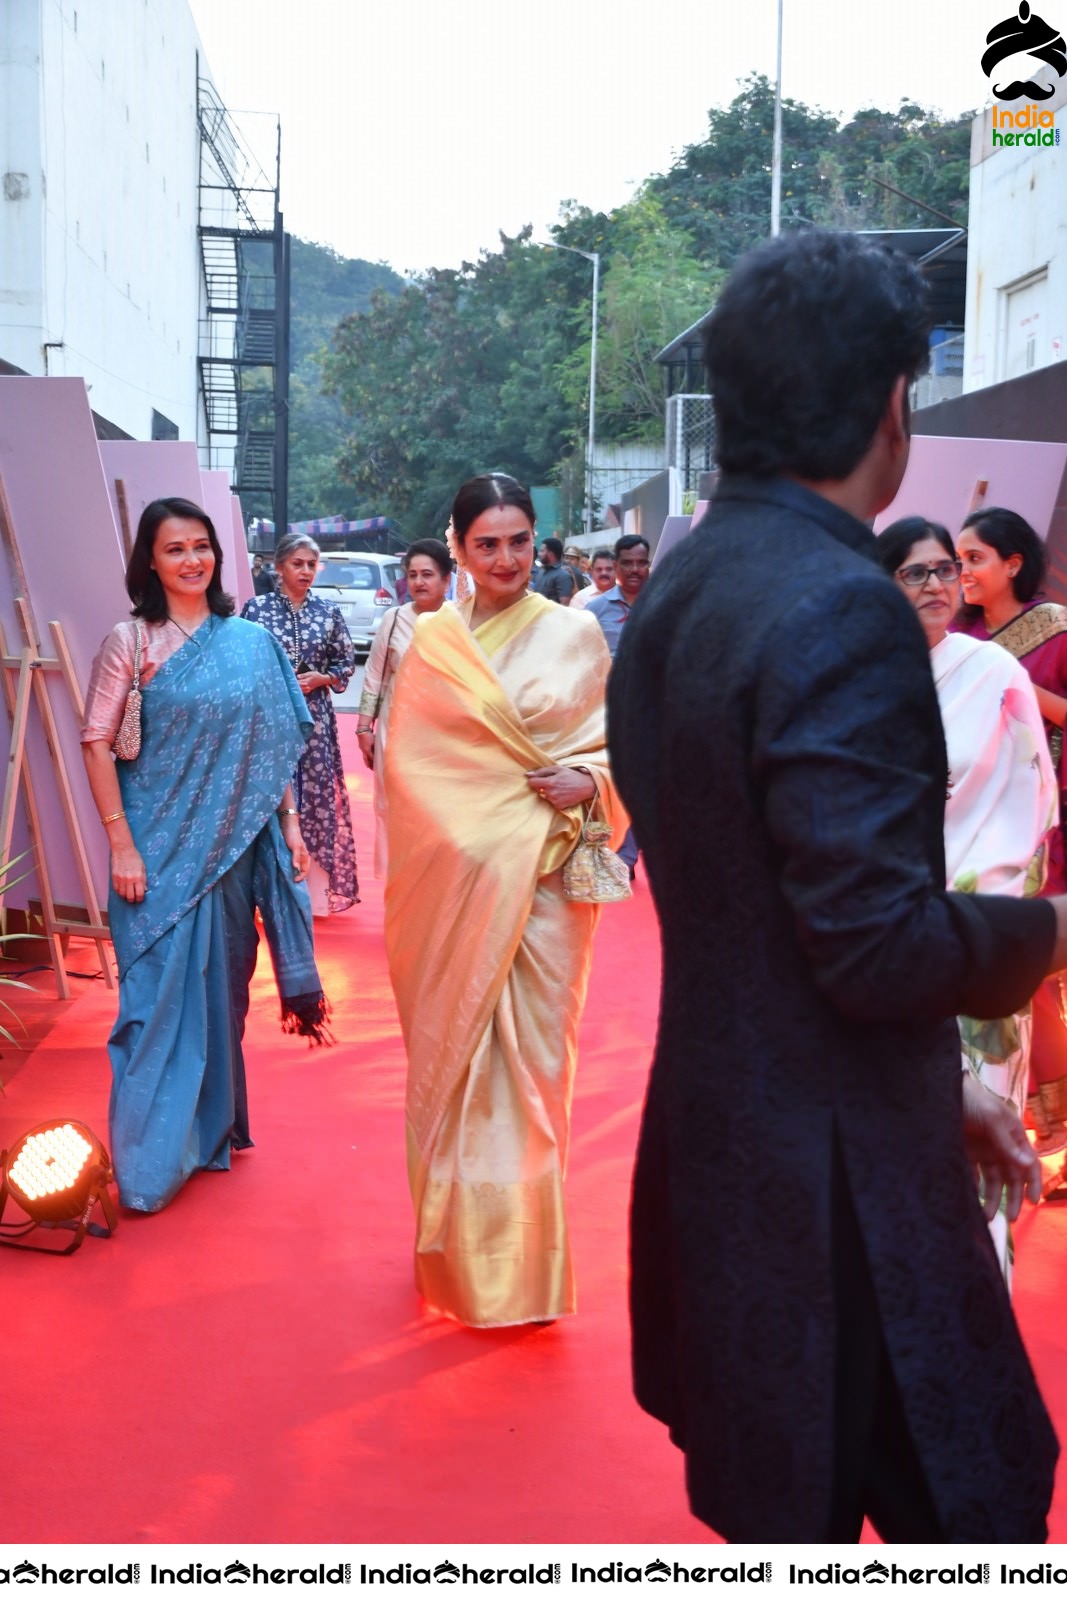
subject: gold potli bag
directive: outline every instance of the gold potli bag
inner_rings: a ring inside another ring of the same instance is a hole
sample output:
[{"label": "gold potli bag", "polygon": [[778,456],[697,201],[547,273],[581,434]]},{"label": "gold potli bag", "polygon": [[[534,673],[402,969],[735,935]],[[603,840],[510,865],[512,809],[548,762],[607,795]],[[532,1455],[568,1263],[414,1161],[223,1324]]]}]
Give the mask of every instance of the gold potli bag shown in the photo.
[{"label": "gold potli bag", "polygon": [[608,824],[593,818],[592,807],[583,810],[583,822],[581,834],[562,870],[563,890],[566,898],[576,902],[600,904],[614,903],[630,898],[632,894],[628,867],[608,845],[611,830]]},{"label": "gold potli bag", "polygon": [[127,696],[122,720],[112,748],[117,759],[132,761],[139,756],[141,748],[141,717],[142,697],[140,689],[141,661],[141,626],[139,622],[135,626],[135,651],[133,684]]}]

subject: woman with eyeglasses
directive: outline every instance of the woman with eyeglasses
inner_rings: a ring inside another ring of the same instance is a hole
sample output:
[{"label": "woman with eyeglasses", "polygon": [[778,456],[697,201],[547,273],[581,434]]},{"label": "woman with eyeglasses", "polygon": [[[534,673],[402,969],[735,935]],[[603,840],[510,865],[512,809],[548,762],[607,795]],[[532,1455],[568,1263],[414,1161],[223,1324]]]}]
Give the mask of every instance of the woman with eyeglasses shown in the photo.
[{"label": "woman with eyeglasses", "polygon": [[[916,516],[895,521],[878,539],[878,557],[913,606],[928,642],[947,746],[949,778],[945,812],[946,886],[954,891],[1025,895],[1037,893],[1045,879],[1047,838],[1058,817],[1056,784],[1035,692],[1023,667],[1006,653],[949,628],[957,614],[961,566],[946,528]],[[1027,1091],[1030,1023],[1028,1012],[992,1022],[959,1018],[964,1065],[995,1093],[1013,1102],[1021,1116]],[[1010,1246],[1006,1221],[999,1214],[989,1226],[1010,1285]]]},{"label": "woman with eyeglasses", "polygon": [[[1050,838],[1047,894],[1060,893],[1067,889],[1067,865],[1063,840],[1064,794],[1063,734],[1067,703],[1067,608],[1044,600],[1041,594],[1047,573],[1046,543],[1022,516],[1005,508],[993,507],[978,510],[967,517],[955,545],[962,564],[961,587],[964,602],[956,625],[976,639],[994,641],[1023,665],[1035,688],[1060,789],[1058,824]],[[1067,1148],[1067,990],[1058,974],[1045,981],[1033,998],[1033,1040],[1027,1109],[1037,1137],[1034,1148],[1045,1157]]]}]

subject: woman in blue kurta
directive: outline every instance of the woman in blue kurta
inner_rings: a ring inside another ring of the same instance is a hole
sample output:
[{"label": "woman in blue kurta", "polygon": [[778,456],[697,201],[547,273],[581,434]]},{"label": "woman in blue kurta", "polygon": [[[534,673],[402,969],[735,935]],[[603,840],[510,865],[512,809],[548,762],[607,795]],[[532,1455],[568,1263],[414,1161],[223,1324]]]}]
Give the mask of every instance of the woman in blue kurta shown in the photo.
[{"label": "woman in blue kurta", "polygon": [[355,648],[339,609],[310,592],[321,559],[318,545],[305,534],[286,534],[274,551],[277,591],[246,602],[241,616],[267,628],[281,645],[293,667],[315,725],[293,778],[304,835],[312,860],[309,882],[315,913],[342,912],[359,900],[354,839],[332,695],[344,692],[355,668]]},{"label": "woman in blue kurta", "polygon": [[[286,654],[265,631],[232,616],[233,603],[221,589],[221,551],[210,519],[190,501],[167,499],[151,503],[142,516],[126,578],[135,618],[114,628],[94,662],[82,739],[89,780],[111,848],[110,924],[120,976],[120,1010],[109,1044],[113,1076],[110,1116],[111,1145],[123,1205],[146,1212],[162,1209],[197,1168],[228,1169],[231,1149],[250,1145],[242,1040],[257,946],[256,909],[261,913],[281,998],[283,1028],[323,1042],[327,1009],[314,961],[306,877],[308,857],[289,780],[312,726]],[[134,760],[115,760],[111,754],[138,660],[142,692],[141,749]]]}]

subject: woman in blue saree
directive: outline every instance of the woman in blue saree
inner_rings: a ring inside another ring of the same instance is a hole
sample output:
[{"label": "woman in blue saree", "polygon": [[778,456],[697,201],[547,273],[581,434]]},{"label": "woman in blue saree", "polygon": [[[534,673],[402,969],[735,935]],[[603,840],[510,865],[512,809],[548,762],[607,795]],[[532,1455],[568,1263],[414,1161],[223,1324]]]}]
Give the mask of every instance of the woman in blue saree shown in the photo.
[{"label": "woman in blue saree", "polygon": [[[108,1045],[113,1075],[110,1111],[111,1148],[124,1206],[151,1213],[164,1207],[195,1169],[229,1169],[231,1149],[251,1145],[241,1043],[258,940],[254,913],[261,913],[281,999],[283,1029],[324,1042],[326,1006],[314,960],[306,878],[308,859],[289,782],[312,724],[285,653],[265,630],[237,618],[221,586],[221,550],[210,519],[192,502],[165,498],[145,508],[125,578],[135,618],[112,629],[93,664],[82,739],[90,784],[111,848],[110,924],[120,977],[120,1011]],[[132,760],[113,759],[112,751],[138,664],[142,693],[140,753]]]}]

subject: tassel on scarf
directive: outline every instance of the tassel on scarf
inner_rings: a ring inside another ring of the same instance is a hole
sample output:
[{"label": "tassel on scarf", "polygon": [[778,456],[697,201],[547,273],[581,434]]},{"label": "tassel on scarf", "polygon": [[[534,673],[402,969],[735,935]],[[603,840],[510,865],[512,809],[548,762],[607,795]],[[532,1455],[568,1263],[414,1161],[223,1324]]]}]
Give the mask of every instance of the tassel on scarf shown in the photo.
[{"label": "tassel on scarf", "polygon": [[282,1001],[281,1022],[283,1032],[307,1037],[310,1047],[331,1045],[336,1041],[327,1024],[331,1014],[331,1008],[322,990],[286,998]]}]

